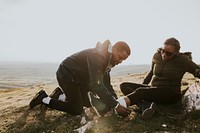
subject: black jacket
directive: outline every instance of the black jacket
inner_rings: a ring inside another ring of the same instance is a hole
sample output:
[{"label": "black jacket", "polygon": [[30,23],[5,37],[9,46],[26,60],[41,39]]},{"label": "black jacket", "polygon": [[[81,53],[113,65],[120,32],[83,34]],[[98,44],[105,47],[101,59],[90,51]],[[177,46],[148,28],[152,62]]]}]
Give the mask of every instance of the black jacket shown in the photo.
[{"label": "black jacket", "polygon": [[65,70],[71,73],[73,77],[76,81],[74,82],[80,83],[78,84],[85,86],[82,88],[87,88],[98,95],[102,100],[103,101],[112,108],[114,108],[117,104],[118,102],[114,99],[118,97],[117,96],[110,82],[110,68],[109,66],[112,55],[111,51],[112,47],[109,42],[101,44],[97,44],[96,48],[87,49],[74,54],[66,58],[61,64],[57,72],[57,76],[58,74],[61,78],[65,73]]},{"label": "black jacket", "polygon": [[167,61],[163,61],[161,55],[161,49],[157,49],[159,50],[154,54],[152,61],[152,65],[151,70],[144,80],[143,84],[148,84],[151,80],[152,79],[151,85],[154,86],[163,86],[172,88],[176,92],[180,92],[181,81],[185,73],[188,72],[192,74],[196,77],[200,78],[200,71],[199,73],[200,67],[191,60],[191,58],[186,55],[180,53],[171,59]]}]

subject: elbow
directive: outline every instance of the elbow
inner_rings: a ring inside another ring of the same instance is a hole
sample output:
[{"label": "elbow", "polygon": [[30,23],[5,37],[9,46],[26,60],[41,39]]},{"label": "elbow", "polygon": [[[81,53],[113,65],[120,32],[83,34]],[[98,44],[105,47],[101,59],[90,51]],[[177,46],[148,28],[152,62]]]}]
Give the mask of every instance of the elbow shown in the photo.
[{"label": "elbow", "polygon": [[200,69],[196,69],[194,73],[193,73],[195,77],[196,77],[200,78]]}]

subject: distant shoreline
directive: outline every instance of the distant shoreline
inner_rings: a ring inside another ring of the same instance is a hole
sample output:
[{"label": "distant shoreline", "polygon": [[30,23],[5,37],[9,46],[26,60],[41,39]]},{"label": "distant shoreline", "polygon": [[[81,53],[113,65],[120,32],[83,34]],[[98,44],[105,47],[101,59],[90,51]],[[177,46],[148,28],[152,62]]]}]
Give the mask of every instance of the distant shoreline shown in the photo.
[{"label": "distant shoreline", "polygon": [[146,72],[150,71],[150,65],[144,64],[146,65],[120,65],[113,68],[112,68],[111,72],[111,76],[120,76],[130,74],[142,74]]},{"label": "distant shoreline", "polygon": [[[3,61],[2,63],[0,60],[0,89],[17,88],[25,88],[30,87],[41,84],[48,84],[52,83],[57,80],[56,79],[56,72],[58,68],[58,64],[56,63],[36,63],[34,62],[30,63],[20,62],[7,62]],[[141,74],[146,72],[149,71],[150,65],[118,65],[111,69],[111,77],[127,75],[132,74]]]},{"label": "distant shoreline", "polygon": [[4,85],[0,84],[0,89],[10,89],[23,88],[32,87],[30,86],[26,86],[12,85]]}]

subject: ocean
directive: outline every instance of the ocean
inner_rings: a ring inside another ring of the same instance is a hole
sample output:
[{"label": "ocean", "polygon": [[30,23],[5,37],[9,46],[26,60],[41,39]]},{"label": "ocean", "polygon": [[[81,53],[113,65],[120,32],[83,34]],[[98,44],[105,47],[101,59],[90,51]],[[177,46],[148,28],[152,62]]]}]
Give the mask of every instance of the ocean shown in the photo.
[{"label": "ocean", "polygon": [[[43,84],[48,84],[55,83],[56,81],[56,72],[58,68],[59,64],[60,63],[38,63],[18,62],[0,62],[0,89],[13,88],[25,88]],[[130,74],[134,74],[143,73],[150,70],[150,65],[119,65],[111,69],[111,76],[117,76]]]}]

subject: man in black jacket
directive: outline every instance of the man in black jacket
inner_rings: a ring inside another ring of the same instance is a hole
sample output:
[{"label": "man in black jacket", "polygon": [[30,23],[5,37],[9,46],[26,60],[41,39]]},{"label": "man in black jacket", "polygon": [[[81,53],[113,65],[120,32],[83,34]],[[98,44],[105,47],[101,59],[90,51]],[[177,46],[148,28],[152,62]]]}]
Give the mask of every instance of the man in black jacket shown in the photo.
[{"label": "man in black jacket", "polygon": [[[66,58],[60,65],[58,69],[56,74],[58,83],[61,89],[57,88],[54,92],[50,97],[46,94],[44,90],[42,90],[36,94],[36,96],[31,100],[30,104],[30,108],[32,108],[39,104],[44,103],[47,107],[58,110],[66,112],[74,115],[78,115],[82,113],[84,107],[90,107],[91,105],[88,96],[88,92],[92,92],[98,96],[107,106],[108,110],[115,108],[119,115],[126,115],[129,113],[128,109],[120,105],[116,100],[117,96],[112,87],[110,80],[110,72],[111,68],[118,64],[127,59],[131,52],[129,47],[126,43],[121,41],[117,42],[113,47],[108,40],[102,44],[98,42],[95,48],[87,49],[74,54]],[[61,96],[55,96],[56,92],[60,91]]]},{"label": "man in black jacket", "polygon": [[[168,38],[164,43],[164,44],[163,48],[159,48],[157,52],[154,55],[152,61],[152,65],[151,70],[148,74],[144,80],[143,84],[139,84],[126,82],[121,84],[120,87],[123,94],[127,96],[126,100],[129,101],[127,105],[131,105],[135,104],[139,105],[144,102],[142,101],[150,102],[154,102],[149,104],[149,108],[145,108],[143,111],[142,116],[145,119],[151,118],[155,110],[155,103],[164,104],[171,104],[176,102],[181,99],[181,81],[185,73],[188,72],[192,74],[196,77],[200,78],[200,67],[191,60],[191,57],[185,54],[179,52],[180,48],[180,44],[178,40],[174,38]],[[147,85],[151,82],[151,86]]]}]

